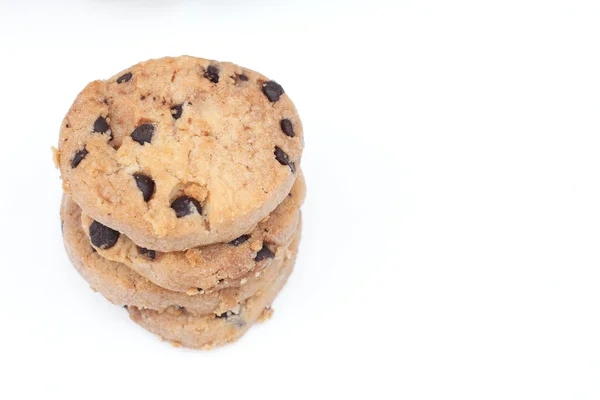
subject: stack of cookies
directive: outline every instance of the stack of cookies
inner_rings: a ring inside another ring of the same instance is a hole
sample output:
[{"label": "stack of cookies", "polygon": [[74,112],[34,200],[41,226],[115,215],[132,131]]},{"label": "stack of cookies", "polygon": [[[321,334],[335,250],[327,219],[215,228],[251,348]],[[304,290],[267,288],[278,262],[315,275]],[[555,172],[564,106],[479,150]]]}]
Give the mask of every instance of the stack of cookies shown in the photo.
[{"label": "stack of cookies", "polygon": [[55,160],[61,172],[64,194],[61,210],[64,244],[73,265],[91,286],[113,303],[124,306],[136,323],[170,341],[188,347],[205,349],[231,342],[245,333],[252,324],[270,316],[272,302],[292,272],[300,238],[300,209],[306,192],[300,166],[303,143],[302,125],[293,104],[279,84],[253,71],[231,64],[190,57],[153,59],[136,65],[108,79],[92,82],[80,93],[63,121]]}]

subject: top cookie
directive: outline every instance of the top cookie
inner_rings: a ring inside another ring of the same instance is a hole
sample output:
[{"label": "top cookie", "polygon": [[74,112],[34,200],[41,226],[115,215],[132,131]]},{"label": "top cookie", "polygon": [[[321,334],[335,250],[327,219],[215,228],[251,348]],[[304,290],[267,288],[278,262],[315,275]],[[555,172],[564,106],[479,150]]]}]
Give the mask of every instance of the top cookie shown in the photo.
[{"label": "top cookie", "polygon": [[147,61],[134,66],[108,80],[92,82],[80,93],[63,121],[57,155],[64,189],[85,212],[99,222],[123,233],[140,246],[166,252],[232,240],[249,231],[284,199],[293,185],[303,149],[302,125],[293,104],[280,85],[253,71],[231,64],[184,56]]}]

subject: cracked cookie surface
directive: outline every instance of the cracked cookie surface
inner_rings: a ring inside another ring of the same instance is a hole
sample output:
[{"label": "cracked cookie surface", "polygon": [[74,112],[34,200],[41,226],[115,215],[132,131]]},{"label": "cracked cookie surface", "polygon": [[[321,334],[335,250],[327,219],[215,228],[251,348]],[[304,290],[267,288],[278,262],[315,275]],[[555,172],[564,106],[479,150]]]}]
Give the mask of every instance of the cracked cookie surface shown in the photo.
[{"label": "cracked cookie surface", "polygon": [[65,247],[72,264],[93,289],[101,294],[114,304],[132,306],[142,309],[161,311],[172,309],[184,308],[189,315],[222,314],[237,307],[237,305],[255,294],[282,272],[282,264],[285,259],[293,256],[292,249],[296,249],[299,238],[299,230],[295,235],[289,249],[285,249],[284,255],[264,269],[258,274],[254,272],[245,276],[245,281],[241,285],[241,278],[226,289],[190,296],[183,293],[170,291],[158,286],[121,263],[108,260],[101,256],[90,244],[81,226],[81,209],[65,194],[61,207],[61,217]]},{"label": "cracked cookie surface", "polygon": [[164,253],[151,249],[139,247],[124,235],[119,235],[115,240],[110,228],[106,228],[107,232],[102,235],[96,234],[98,223],[82,213],[82,228],[99,254],[104,258],[124,264],[156,284],[169,290],[194,294],[217,290],[236,285],[252,271],[259,272],[281,257],[282,253],[291,241],[298,224],[301,206],[305,196],[305,185],[303,176],[299,170],[297,179],[289,194],[277,208],[261,221],[252,231],[229,242],[194,248],[182,251]]},{"label": "cracked cookie surface", "polygon": [[163,252],[176,251],[214,243],[231,241],[248,232],[280,203],[289,192],[298,173],[303,145],[302,125],[292,102],[279,84],[253,71],[228,63],[185,56],[146,61],[133,66],[109,79],[92,82],[79,94],[63,121],[56,155],[65,191],[91,217],[103,225],[124,234],[141,247]]}]

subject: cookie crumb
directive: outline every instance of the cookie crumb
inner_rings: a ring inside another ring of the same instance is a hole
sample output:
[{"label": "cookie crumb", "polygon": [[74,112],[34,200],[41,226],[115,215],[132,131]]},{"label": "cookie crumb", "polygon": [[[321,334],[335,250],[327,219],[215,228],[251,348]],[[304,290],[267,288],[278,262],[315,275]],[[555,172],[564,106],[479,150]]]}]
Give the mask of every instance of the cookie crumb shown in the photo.
[{"label": "cookie crumb", "polygon": [[261,313],[261,314],[258,319],[258,322],[264,322],[272,317],[274,310],[269,306],[268,305]]},{"label": "cookie crumb", "polygon": [[56,169],[60,168],[59,167],[60,159],[60,153],[57,148],[56,149],[53,145],[51,148],[52,152],[52,158]]},{"label": "cookie crumb", "polygon": [[262,242],[259,240],[253,240],[250,245],[250,249],[253,251],[259,251],[262,247]]}]

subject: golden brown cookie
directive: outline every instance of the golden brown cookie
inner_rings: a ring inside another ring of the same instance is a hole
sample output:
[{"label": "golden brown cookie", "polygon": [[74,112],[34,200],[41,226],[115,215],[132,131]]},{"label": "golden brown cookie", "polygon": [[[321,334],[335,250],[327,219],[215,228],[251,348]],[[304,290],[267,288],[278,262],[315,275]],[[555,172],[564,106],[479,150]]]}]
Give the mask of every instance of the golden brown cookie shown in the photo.
[{"label": "golden brown cookie", "polygon": [[280,203],[289,192],[298,173],[303,146],[302,125],[293,104],[280,85],[258,73],[233,64],[184,56],[142,62],[107,80],[92,82],[80,93],[63,121],[56,158],[60,169],[64,189],[87,214],[100,223],[124,234],[141,247],[163,252],[183,250],[198,246],[231,241],[248,232]]},{"label": "golden brown cookie", "polygon": [[300,209],[305,197],[305,184],[301,172],[291,191],[281,204],[249,233],[241,236],[228,243],[222,243],[189,249],[184,251],[162,253],[157,251],[136,246],[130,239],[82,214],[82,226],[91,243],[102,257],[124,264],[156,284],[170,290],[192,294],[216,290],[239,284],[239,279],[251,271],[260,271],[271,263],[289,244],[298,224]]},{"label": "golden brown cookie", "polygon": [[81,210],[68,196],[64,196],[61,208],[61,217],[65,247],[70,259],[77,270],[93,289],[99,292],[111,302],[118,305],[128,305],[143,309],[149,309],[161,311],[171,308],[184,307],[191,315],[220,314],[236,308],[238,304],[254,294],[281,272],[281,267],[284,259],[291,256],[290,250],[285,249],[281,258],[275,261],[266,268],[259,272],[252,272],[237,280],[236,284],[225,289],[208,293],[190,296],[183,293],[170,291],[158,286],[130,269],[123,264],[105,259],[91,246],[81,227]]}]

